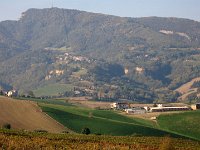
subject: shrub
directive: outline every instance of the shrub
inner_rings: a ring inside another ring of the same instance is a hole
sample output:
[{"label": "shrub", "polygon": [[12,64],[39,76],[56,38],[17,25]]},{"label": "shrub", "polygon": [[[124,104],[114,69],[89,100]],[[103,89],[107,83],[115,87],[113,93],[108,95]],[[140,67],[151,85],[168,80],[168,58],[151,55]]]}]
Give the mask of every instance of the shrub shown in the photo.
[{"label": "shrub", "polygon": [[11,129],[11,124],[9,124],[7,123],[3,125],[2,128],[5,129]]},{"label": "shrub", "polygon": [[86,128],[83,128],[81,132],[82,134],[86,134],[86,135],[90,134],[90,129],[85,127]]},{"label": "shrub", "polygon": [[43,133],[48,133],[48,131],[40,129],[38,130],[34,130],[34,132]]},{"label": "shrub", "polygon": [[68,134],[70,132],[68,131],[62,131],[63,134]]}]

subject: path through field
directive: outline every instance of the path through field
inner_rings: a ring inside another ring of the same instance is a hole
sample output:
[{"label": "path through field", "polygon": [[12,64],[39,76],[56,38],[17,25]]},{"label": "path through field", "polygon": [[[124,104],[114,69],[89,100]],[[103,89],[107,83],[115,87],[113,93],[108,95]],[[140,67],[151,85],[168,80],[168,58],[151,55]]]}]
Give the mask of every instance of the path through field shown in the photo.
[{"label": "path through field", "polygon": [[184,84],[175,90],[176,91],[182,94],[179,98],[180,99],[184,100],[189,94],[196,93],[197,92],[197,88],[191,88],[194,82],[199,81],[200,81],[200,77],[196,78],[195,78],[191,80],[191,81]]},{"label": "path through field", "polygon": [[61,132],[65,130],[65,127],[57,122],[46,114],[42,112],[35,102],[28,101],[16,100],[9,98],[0,96],[0,126],[1,126],[6,123],[12,124],[11,125],[11,127],[15,129],[23,129],[32,131],[35,130],[45,130],[49,132],[56,133]]}]

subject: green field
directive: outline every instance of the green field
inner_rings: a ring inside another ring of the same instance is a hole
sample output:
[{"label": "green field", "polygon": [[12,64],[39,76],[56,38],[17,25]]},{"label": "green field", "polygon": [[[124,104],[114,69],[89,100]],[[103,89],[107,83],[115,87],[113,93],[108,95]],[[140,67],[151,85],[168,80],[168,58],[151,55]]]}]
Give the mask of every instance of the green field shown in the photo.
[{"label": "green field", "polygon": [[53,104],[40,104],[40,106],[44,112],[45,112],[53,118],[68,128],[78,133],[82,132],[81,131],[84,127],[88,127],[90,129],[92,134],[114,135],[122,136],[127,135],[149,136],[161,136],[168,135],[175,136],[174,134],[156,129],[157,128],[153,128],[153,126],[149,121],[149,125],[147,121],[143,121],[139,119],[134,119],[123,116],[114,112],[115,111],[99,110],[95,110],[83,108],[73,106],[51,105]]},{"label": "green field", "polygon": [[125,150],[134,149],[141,150],[139,149],[148,150],[172,150],[176,149],[181,150],[197,150],[200,146],[200,142],[186,139],[166,137],[145,137],[125,136],[121,137],[117,136],[103,136],[91,135],[69,134],[60,134],[40,133],[20,131],[8,130],[0,130],[0,145],[1,149],[10,149],[8,150],[15,149],[46,149],[50,150],[57,149],[78,149],[83,150],[81,149],[88,150],[92,149],[95,150],[118,150],[122,149]]},{"label": "green field", "polygon": [[194,111],[172,114],[165,115],[161,115],[157,118],[157,122],[150,121],[137,118],[132,118],[119,114],[119,111],[107,110],[103,110],[91,109],[78,106],[74,106],[64,100],[41,99],[29,98],[29,100],[37,102],[44,112],[62,124],[69,129],[77,133],[81,133],[81,131],[84,127],[88,127],[91,131],[92,134],[110,135],[125,136],[132,136],[130,135],[139,136],[162,136],[169,135],[175,137],[187,137],[193,139],[200,140],[200,130],[199,126],[200,122],[200,111]]},{"label": "green field", "polygon": [[36,97],[45,96],[57,96],[60,94],[58,93],[63,93],[67,91],[69,91],[73,88],[72,87],[70,84],[50,84],[52,85],[45,86],[37,89],[33,91]]},{"label": "green field", "polygon": [[160,126],[160,127],[169,131],[171,131],[184,135],[200,140],[200,126],[199,128],[200,122],[200,111],[193,111],[189,112],[186,112],[177,114],[161,115],[158,118],[158,123]]}]

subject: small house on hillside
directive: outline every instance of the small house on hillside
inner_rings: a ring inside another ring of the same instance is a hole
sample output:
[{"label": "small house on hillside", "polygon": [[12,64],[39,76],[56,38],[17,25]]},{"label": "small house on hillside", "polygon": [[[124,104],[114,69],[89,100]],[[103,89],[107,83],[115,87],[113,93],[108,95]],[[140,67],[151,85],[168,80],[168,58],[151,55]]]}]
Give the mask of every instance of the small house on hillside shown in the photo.
[{"label": "small house on hillside", "polygon": [[128,109],[129,108],[129,104],[128,103],[120,102],[116,102],[111,104],[111,109]]}]

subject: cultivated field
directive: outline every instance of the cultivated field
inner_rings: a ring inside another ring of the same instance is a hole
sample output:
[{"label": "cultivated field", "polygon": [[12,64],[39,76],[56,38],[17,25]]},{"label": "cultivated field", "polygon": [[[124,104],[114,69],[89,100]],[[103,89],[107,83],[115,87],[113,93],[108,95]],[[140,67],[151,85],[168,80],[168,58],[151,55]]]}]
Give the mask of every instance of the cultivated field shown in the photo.
[{"label": "cultivated field", "polygon": [[94,109],[98,108],[99,109],[110,109],[110,106],[111,102],[107,102],[95,101],[91,101],[90,98],[86,97],[77,97],[73,98],[67,98],[67,102],[72,103],[74,105],[75,105],[88,108]]},{"label": "cultivated field", "polygon": [[162,129],[165,129],[169,131],[175,132],[180,134],[185,135],[189,137],[195,138],[199,140],[200,140],[200,130],[199,126],[200,122],[200,112],[199,110],[197,111],[192,111],[176,114],[170,114],[160,115],[157,120],[157,122]]},{"label": "cultivated field", "polygon": [[55,133],[61,132],[66,129],[65,128],[64,126],[60,124],[44,113],[42,111],[37,105],[35,102],[28,101],[16,100],[10,98],[4,97],[0,97],[0,126],[7,123],[11,124],[11,127],[15,129],[23,129],[32,131],[35,130],[44,130]]},{"label": "cultivated field", "polygon": [[172,133],[161,130],[156,128],[154,122],[142,119],[136,118],[132,118],[128,117],[118,114],[118,111],[106,110],[98,110],[86,108],[75,106],[66,106],[51,104],[42,104],[41,102],[40,106],[42,110],[62,124],[73,131],[78,132],[76,133],[81,133],[81,131],[84,127],[88,127],[91,131],[91,133],[95,134],[112,135],[117,135],[124,136],[128,135],[151,136],[160,136],[169,135],[177,137],[181,137],[178,135],[176,135]]},{"label": "cultivated field", "polygon": [[4,131],[0,130],[0,147],[3,149],[22,149],[26,150],[35,149],[47,150],[62,149],[70,150],[74,149],[79,150],[135,150],[191,150],[198,150],[200,146],[200,142],[177,138],[172,138],[167,136],[165,137],[142,137],[144,136],[138,137],[130,136],[126,137],[104,136],[90,135],[68,134],[48,134],[44,133],[44,134],[33,133],[13,131]]}]

